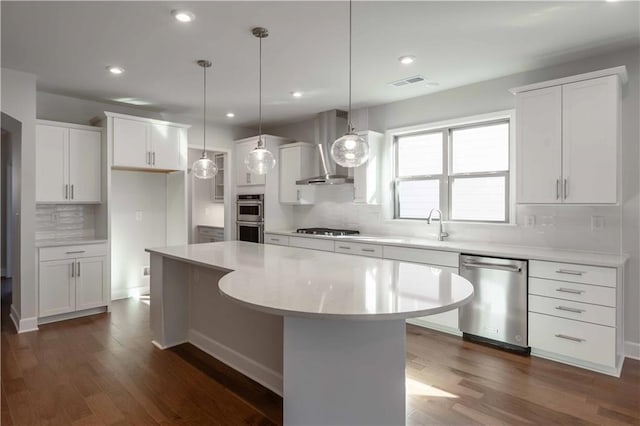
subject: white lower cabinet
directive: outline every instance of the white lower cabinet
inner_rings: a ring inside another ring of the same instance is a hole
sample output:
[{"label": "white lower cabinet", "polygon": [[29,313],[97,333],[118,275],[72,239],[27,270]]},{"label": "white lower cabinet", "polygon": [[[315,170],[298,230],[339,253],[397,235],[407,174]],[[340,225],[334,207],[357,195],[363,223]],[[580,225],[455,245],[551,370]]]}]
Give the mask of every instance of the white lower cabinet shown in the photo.
[{"label": "white lower cabinet", "polygon": [[529,264],[529,345],[535,355],[613,375],[619,376],[622,356],[622,305],[618,272],[616,268],[540,261],[531,260]]},{"label": "white lower cabinet", "polygon": [[312,249],[326,251],[334,252],[334,241],[331,239],[305,238],[306,237],[289,237],[289,245],[293,247]]},{"label": "white lower cabinet", "polygon": [[359,255],[363,256],[372,257],[382,258],[383,249],[381,245],[369,244],[362,243],[350,242],[335,241],[334,246],[335,252],[340,253]]},{"label": "white lower cabinet", "polygon": [[88,246],[78,245],[74,246],[43,248],[39,249],[39,317],[41,318],[109,305],[109,291],[107,277],[107,270],[106,243]]},{"label": "white lower cabinet", "polygon": [[289,238],[290,237],[277,234],[273,234],[265,233],[264,238],[265,245],[266,244],[271,244],[278,245],[289,246]]}]

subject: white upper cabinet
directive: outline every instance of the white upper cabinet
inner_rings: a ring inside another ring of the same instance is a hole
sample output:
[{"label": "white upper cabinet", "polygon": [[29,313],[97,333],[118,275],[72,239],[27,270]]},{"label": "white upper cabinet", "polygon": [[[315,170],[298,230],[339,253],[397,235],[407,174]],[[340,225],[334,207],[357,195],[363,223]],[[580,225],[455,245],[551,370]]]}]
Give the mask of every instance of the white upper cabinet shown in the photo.
[{"label": "white upper cabinet", "polygon": [[618,77],[614,75],[606,77],[568,84],[562,87],[563,95],[562,113],[563,121],[563,185],[564,203],[617,203],[617,171],[619,128],[620,89]]},{"label": "white upper cabinet", "polygon": [[516,96],[517,203],[572,204],[615,204],[618,200],[618,165],[620,130],[621,81],[626,81],[627,75],[624,66],[514,89]]},{"label": "white upper cabinet", "polygon": [[561,198],[560,188],[562,171],[562,124],[561,120],[562,92],[560,85],[548,88],[520,93],[516,95],[516,121],[517,165],[516,169],[517,179],[517,201],[521,203],[555,203],[560,202]]},{"label": "white upper cabinet", "polygon": [[39,120],[36,129],[36,201],[43,203],[67,203],[71,202],[94,203],[101,203],[102,179],[102,166],[101,129],[85,126]]},{"label": "white upper cabinet", "polygon": [[184,170],[186,166],[186,153],[187,145],[186,136],[187,126],[155,120],[109,113],[105,113],[113,121],[112,142],[113,161],[112,166],[117,168],[166,170],[167,171]]},{"label": "white upper cabinet", "polygon": [[366,131],[357,133],[369,143],[369,157],[366,163],[353,169],[354,185],[354,203],[379,204],[381,200],[381,189],[382,161],[381,161],[384,136],[379,133],[371,131]]},{"label": "white upper cabinet", "polygon": [[280,182],[279,183],[279,202],[285,204],[313,204],[314,187],[307,185],[296,185],[296,181],[317,175],[317,168],[314,146],[313,144],[301,142],[280,146],[279,153]]}]

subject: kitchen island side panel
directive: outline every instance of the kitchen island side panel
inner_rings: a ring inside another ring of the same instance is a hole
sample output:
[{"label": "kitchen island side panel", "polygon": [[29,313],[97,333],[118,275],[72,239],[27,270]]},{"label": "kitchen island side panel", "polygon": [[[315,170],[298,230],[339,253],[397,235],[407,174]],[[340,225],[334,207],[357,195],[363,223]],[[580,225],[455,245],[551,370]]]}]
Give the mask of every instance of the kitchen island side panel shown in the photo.
[{"label": "kitchen island side panel", "polygon": [[218,287],[218,282],[227,272],[194,265],[190,265],[189,326],[189,341],[218,359],[228,364],[278,393],[281,393],[281,385],[283,366],[283,321],[282,317],[248,309],[222,296]]}]

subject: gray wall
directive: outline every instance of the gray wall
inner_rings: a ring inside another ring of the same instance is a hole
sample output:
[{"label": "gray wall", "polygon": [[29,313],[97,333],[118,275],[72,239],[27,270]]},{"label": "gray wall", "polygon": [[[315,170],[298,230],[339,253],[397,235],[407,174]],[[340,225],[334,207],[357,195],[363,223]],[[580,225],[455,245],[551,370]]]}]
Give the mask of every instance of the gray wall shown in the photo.
[{"label": "gray wall", "polygon": [[14,298],[12,306],[23,321],[30,322],[29,328],[34,327],[37,314],[37,303],[35,272],[35,175],[35,130],[36,108],[36,76],[30,74],[3,68],[1,81],[2,93],[1,98],[2,112],[13,118],[21,123],[21,129],[20,152],[14,155],[14,167],[19,157],[20,171],[19,182],[13,183],[20,186],[19,194],[14,194],[14,206],[19,214],[18,225],[20,229],[20,236],[19,249],[12,254],[21,262],[19,269],[13,271]]}]

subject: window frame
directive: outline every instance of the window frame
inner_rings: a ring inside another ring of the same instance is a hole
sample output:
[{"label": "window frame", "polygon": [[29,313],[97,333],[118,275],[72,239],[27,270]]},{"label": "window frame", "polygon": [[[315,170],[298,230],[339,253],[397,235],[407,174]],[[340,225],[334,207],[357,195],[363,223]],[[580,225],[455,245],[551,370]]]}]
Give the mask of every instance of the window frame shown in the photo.
[{"label": "window frame", "polygon": [[[515,110],[507,110],[492,113],[428,124],[390,130],[387,134],[392,146],[391,152],[392,162],[391,183],[393,193],[392,198],[391,219],[395,221],[417,221],[424,222],[427,218],[417,218],[399,217],[400,212],[399,193],[398,188],[401,181],[431,180],[440,179],[439,203],[444,222],[507,225],[514,223],[515,180]],[[498,171],[462,173],[452,174],[453,152],[453,144],[452,131],[461,129],[487,126],[485,125],[507,123],[509,128],[508,157],[508,171]],[[505,177],[505,217],[504,221],[457,219],[452,219],[453,183],[456,179],[487,177]],[[407,136],[442,132],[443,174],[433,175],[398,176],[399,168],[399,138]]]}]

